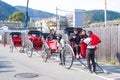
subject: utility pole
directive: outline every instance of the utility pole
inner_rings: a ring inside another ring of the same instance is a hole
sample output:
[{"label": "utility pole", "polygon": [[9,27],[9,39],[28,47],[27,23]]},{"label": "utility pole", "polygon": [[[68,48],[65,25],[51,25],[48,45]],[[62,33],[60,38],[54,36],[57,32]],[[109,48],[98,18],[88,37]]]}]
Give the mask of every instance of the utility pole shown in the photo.
[{"label": "utility pole", "polygon": [[105,0],[105,7],[104,14],[104,18],[105,20],[104,19],[105,23],[105,28],[107,25],[107,0]]},{"label": "utility pole", "polygon": [[57,21],[58,16],[57,7],[56,8],[56,30],[58,30],[58,19]]},{"label": "utility pole", "polygon": [[29,0],[27,0],[26,12],[25,15],[24,28],[25,30],[27,28],[28,24],[28,10]]}]

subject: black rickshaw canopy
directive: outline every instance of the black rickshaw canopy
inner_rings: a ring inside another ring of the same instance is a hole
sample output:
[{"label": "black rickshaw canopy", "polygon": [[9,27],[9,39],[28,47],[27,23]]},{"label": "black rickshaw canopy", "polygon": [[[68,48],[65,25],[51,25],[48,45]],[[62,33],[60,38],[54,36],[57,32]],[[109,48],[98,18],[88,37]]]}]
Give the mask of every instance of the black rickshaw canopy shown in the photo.
[{"label": "black rickshaw canopy", "polygon": [[31,30],[28,32],[28,36],[29,35],[35,34],[40,36],[42,33],[40,31],[36,30]]},{"label": "black rickshaw canopy", "polygon": [[14,35],[21,35],[21,32],[12,32],[9,34],[13,36]]},{"label": "black rickshaw canopy", "polygon": [[70,27],[65,29],[64,28],[64,32],[69,35],[71,34],[69,33],[74,33],[74,29],[76,28],[77,29],[79,33],[83,30],[82,28]]}]

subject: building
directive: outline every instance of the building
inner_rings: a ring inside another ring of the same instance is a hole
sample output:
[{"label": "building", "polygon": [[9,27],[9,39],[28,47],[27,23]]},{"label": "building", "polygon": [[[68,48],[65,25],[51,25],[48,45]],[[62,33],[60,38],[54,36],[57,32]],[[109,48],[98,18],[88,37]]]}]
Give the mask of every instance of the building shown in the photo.
[{"label": "building", "polygon": [[58,25],[59,29],[66,29],[64,28],[68,27],[67,17],[65,16],[59,16]]},{"label": "building", "polygon": [[9,30],[11,28],[22,28],[23,26],[22,22],[16,21],[2,21],[1,19],[0,23],[0,27],[7,26],[8,26]]},{"label": "building", "polygon": [[66,15],[68,26],[69,27],[73,27],[73,13],[68,14]]},{"label": "building", "polygon": [[85,15],[85,10],[77,9],[76,8],[73,14],[73,26],[77,27],[81,27],[81,29],[84,25]]},{"label": "building", "polygon": [[74,12],[66,15],[69,28],[70,27],[83,27],[84,26],[85,16],[85,10],[77,9],[76,9],[73,11]]}]

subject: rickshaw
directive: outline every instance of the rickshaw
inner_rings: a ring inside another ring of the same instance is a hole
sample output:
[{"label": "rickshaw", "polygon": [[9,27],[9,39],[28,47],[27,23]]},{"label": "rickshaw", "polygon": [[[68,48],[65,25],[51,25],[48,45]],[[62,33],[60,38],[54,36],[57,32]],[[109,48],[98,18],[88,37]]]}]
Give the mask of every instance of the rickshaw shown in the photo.
[{"label": "rickshaw", "polygon": [[41,34],[42,34],[40,31],[36,30],[30,30],[28,33],[28,38],[26,46],[26,52],[29,57],[32,57],[34,51],[36,51],[38,54],[38,51],[40,51],[44,48],[42,47],[44,42],[43,42]]},{"label": "rickshaw", "polygon": [[10,35],[11,36],[10,41],[10,51],[13,52],[13,48],[16,48],[18,50],[19,47],[21,50],[21,46],[22,47],[24,51],[24,41],[23,41],[21,32],[11,32]]},{"label": "rickshaw", "polygon": [[[75,28],[67,28],[63,31],[65,32],[65,37],[66,41],[65,39],[66,42],[63,52],[62,58],[62,62],[65,67],[65,68],[70,69],[72,66],[74,61],[78,60],[84,67],[88,68],[85,60],[86,60],[83,56],[83,58],[76,59],[75,56],[76,55],[74,49],[74,43],[73,42],[69,40],[69,38],[71,35],[72,33],[73,35],[74,29]],[[107,71],[102,68],[97,62],[97,58],[95,58],[96,63],[96,67],[99,68],[100,71],[107,73]],[[81,28],[77,28],[79,33],[83,30]],[[82,57],[81,53],[80,54]],[[91,63],[91,65],[92,65],[92,64]]]},{"label": "rickshaw", "polygon": [[41,53],[42,59],[46,62],[49,58],[50,60],[50,57],[54,54],[52,53],[57,53],[58,48],[57,47],[57,41],[55,40],[46,40],[46,39],[49,34],[50,33],[43,33],[37,30],[30,30],[28,33],[28,39],[27,43],[26,52],[29,57],[32,57],[34,51],[35,52],[36,50],[37,54],[39,50]]},{"label": "rickshaw", "polygon": [[[46,39],[45,35],[46,33],[43,33],[44,40],[43,38],[44,42],[44,45],[43,46],[46,53],[45,54],[44,53],[42,57],[45,62],[49,59],[54,60],[57,56],[58,58],[59,53],[58,55],[59,52],[58,47],[59,44],[57,40],[52,40]],[[48,35],[49,34],[47,34],[47,35]]]}]

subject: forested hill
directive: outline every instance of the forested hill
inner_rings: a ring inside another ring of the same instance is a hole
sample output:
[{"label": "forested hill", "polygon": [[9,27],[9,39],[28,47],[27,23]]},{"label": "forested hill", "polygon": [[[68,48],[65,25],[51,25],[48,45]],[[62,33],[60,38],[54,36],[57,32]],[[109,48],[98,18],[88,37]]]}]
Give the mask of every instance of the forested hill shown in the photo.
[{"label": "forested hill", "polygon": [[0,1],[0,20],[4,20],[8,19],[9,15],[11,15],[13,12],[18,11],[16,8],[2,1]]},{"label": "forested hill", "polygon": [[[39,10],[37,10],[29,8],[28,11],[29,16],[32,18],[47,18],[55,16],[55,14],[43,11]],[[27,11],[26,10],[26,7],[20,6],[15,6],[17,9],[23,12]]]},{"label": "forested hill", "polygon": [[[103,22],[104,20],[104,10],[89,10],[91,11],[87,11],[86,14],[86,19],[92,22]],[[107,11],[107,20],[114,20],[120,18],[120,13],[119,12],[111,11]]]},{"label": "forested hill", "polygon": [[[0,0],[0,20],[7,20],[10,15],[16,11],[20,11],[25,12],[26,11],[26,7],[20,6],[16,6],[14,7]],[[88,10],[90,11],[86,11],[86,20],[90,21],[91,22],[100,22],[104,21],[104,10]],[[39,10],[37,10],[29,8],[28,12],[29,10],[29,16],[32,18],[47,18],[55,16],[55,14],[43,11]],[[120,18],[120,13],[119,12],[111,11],[107,11],[107,20],[116,20],[114,19]]]}]

